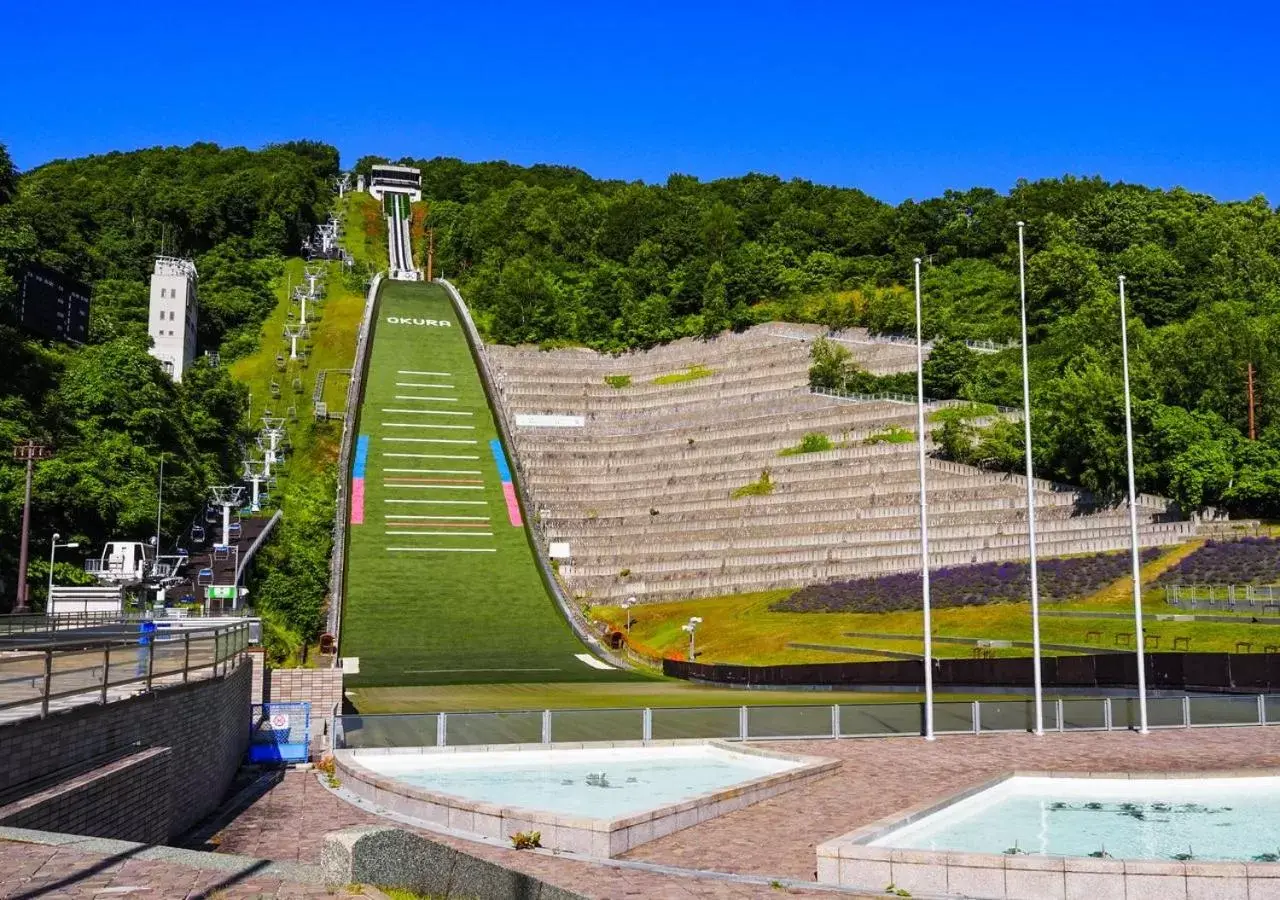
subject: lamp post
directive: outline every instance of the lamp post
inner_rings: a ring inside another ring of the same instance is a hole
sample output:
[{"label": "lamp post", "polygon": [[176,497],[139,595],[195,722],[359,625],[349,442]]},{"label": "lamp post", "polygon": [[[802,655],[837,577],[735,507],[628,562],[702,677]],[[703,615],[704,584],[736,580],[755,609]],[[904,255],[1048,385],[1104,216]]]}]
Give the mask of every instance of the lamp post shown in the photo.
[{"label": "lamp post", "polygon": [[1125,300],[1125,276],[1121,275],[1119,279],[1119,289],[1126,444],[1131,542],[1131,558],[1133,587],[1138,698],[1139,702],[1139,734],[1149,734],[1148,726],[1144,649],[1144,636],[1140,570],[1141,566],[1137,519],[1131,405],[1127,344],[1127,316]]},{"label": "lamp post", "polygon": [[695,634],[698,627],[703,621],[702,617],[692,616],[686,624],[682,626],[682,629],[689,634],[690,643],[689,648],[689,661],[694,663],[696,654],[695,649]]},{"label": "lamp post", "polygon": [[53,575],[56,551],[59,547],[66,548],[78,548],[79,542],[71,542],[59,544],[61,535],[55,532],[52,536],[48,582],[48,593],[46,602],[51,599],[54,579]]},{"label": "lamp post", "polygon": [[632,596],[623,601],[622,605],[626,612],[626,630],[629,634],[632,624],[632,615],[631,611],[636,602],[636,598]]},{"label": "lamp post", "polygon": [[1024,431],[1028,534],[1030,561],[1030,578],[1033,658],[1034,734],[1043,736],[1043,700],[1039,614],[1039,602],[1035,507],[1031,431],[1031,407],[1030,403],[1024,234],[1025,222],[1017,221],[1019,253],[1019,282],[1020,288]]},{"label": "lamp post", "polygon": [[921,259],[917,257],[914,261],[917,365],[917,409],[921,547],[925,705],[924,714],[924,738],[930,742],[935,739],[933,727],[933,690],[931,636],[931,611],[927,503],[923,361],[921,278]]}]

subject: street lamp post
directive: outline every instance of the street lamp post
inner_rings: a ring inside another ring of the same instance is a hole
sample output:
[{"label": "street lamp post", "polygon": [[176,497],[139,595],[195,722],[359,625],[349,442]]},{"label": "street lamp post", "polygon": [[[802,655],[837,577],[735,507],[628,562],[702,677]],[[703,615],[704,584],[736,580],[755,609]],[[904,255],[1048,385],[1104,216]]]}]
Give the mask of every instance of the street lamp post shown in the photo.
[{"label": "street lamp post", "polygon": [[631,611],[636,602],[636,598],[632,596],[623,601],[622,605],[626,612],[626,630],[629,634],[632,624],[632,613]]},{"label": "street lamp post", "polygon": [[1030,403],[1024,234],[1025,223],[1020,220],[1017,224],[1018,230],[1022,357],[1024,437],[1025,449],[1028,535],[1030,559],[1030,581],[1033,657],[1034,734],[1043,736],[1043,700],[1039,614],[1039,601],[1035,506],[1031,430],[1031,407]]},{"label": "street lamp post", "polygon": [[[62,544],[57,543],[61,539],[61,534],[55,532],[52,536],[50,559],[48,578],[48,591],[46,602],[47,603],[51,600],[53,587],[54,575],[54,567],[56,551],[59,547],[66,548],[77,548],[80,544],[74,541]],[[46,613],[49,611],[46,606]]]},{"label": "street lamp post", "polygon": [[695,634],[698,627],[703,621],[702,617],[694,616],[681,628],[689,634],[690,643],[689,648],[689,661],[694,663],[696,654],[695,645]]}]

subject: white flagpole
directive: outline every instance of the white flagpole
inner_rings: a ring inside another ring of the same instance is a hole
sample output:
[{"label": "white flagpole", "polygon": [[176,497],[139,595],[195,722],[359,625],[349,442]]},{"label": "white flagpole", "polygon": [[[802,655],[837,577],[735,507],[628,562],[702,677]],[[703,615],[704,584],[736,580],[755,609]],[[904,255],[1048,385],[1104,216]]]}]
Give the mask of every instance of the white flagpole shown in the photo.
[{"label": "white flagpole", "polygon": [[918,398],[917,409],[920,500],[920,512],[922,575],[924,674],[925,696],[924,723],[924,738],[930,741],[935,739],[933,723],[933,688],[931,640],[931,613],[927,510],[925,430],[923,371],[922,309],[920,276],[921,258],[914,258],[917,353],[917,382]]},{"label": "white flagpole", "polygon": [[1028,534],[1030,558],[1030,578],[1034,692],[1034,733],[1039,736],[1044,734],[1042,672],[1039,615],[1039,602],[1035,499],[1034,495],[1028,350],[1026,286],[1025,269],[1024,222],[1017,222],[1019,251],[1019,275],[1021,306],[1022,369],[1024,409],[1024,439],[1026,463],[1026,480]]},{"label": "white flagpole", "polygon": [[1137,682],[1139,705],[1139,734],[1149,734],[1148,724],[1144,652],[1144,636],[1140,568],[1140,551],[1138,535],[1131,406],[1127,344],[1127,316],[1125,300],[1125,276],[1121,275],[1119,280],[1125,419],[1132,567],[1135,626],[1135,648],[1137,668]]}]

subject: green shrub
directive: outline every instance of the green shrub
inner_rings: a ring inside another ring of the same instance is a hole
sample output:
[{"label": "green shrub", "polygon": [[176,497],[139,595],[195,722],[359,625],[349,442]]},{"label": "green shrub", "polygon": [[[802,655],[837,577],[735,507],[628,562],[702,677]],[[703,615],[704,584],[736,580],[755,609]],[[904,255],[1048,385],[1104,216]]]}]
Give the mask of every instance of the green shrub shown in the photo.
[{"label": "green shrub", "polygon": [[941,424],[949,422],[965,422],[973,419],[993,416],[998,413],[998,408],[994,404],[972,402],[961,405],[946,407],[933,412],[927,417],[930,422]]},{"label": "green shrub", "polygon": [[811,432],[805,434],[797,445],[780,450],[779,456],[788,456],[827,451],[834,448],[834,444],[826,434],[818,432]]},{"label": "green shrub", "polygon": [[630,386],[632,382],[631,376],[627,374],[617,374],[615,375],[608,375],[604,377],[605,383],[609,386],[616,389],[621,389]]},{"label": "green shrub", "polygon": [[912,443],[915,439],[914,431],[897,426],[890,426],[889,428],[876,433],[865,439],[863,443],[868,444],[876,444],[885,443],[899,444]]},{"label": "green shrub", "polygon": [[714,374],[714,370],[700,364],[695,364],[682,371],[654,377],[652,384],[661,385],[680,383],[708,377]]},{"label": "green shrub", "polygon": [[733,499],[739,499],[751,496],[764,496],[772,493],[775,486],[769,470],[765,469],[758,480],[742,486],[734,490],[731,495]]}]

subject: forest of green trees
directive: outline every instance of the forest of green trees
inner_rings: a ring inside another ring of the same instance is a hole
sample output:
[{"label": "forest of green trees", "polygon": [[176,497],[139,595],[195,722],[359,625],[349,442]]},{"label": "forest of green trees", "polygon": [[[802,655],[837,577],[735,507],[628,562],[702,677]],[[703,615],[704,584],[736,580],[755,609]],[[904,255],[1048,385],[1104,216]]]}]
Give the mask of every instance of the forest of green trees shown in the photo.
[{"label": "forest of green trees", "polygon": [[[148,538],[155,530],[159,460],[164,459],[165,543],[176,542],[202,507],[208,485],[238,480],[243,442],[248,436],[246,391],[220,368],[201,361],[176,385],[147,352],[148,278],[155,254],[192,256],[199,271],[199,350],[220,350],[223,363],[257,346],[260,325],[276,302],[269,286],[285,255],[296,255],[300,240],[326,215],[339,156],[334,147],[302,141],[254,151],[200,144],[57,161],[19,175],[0,144],[0,444],[0,609],[13,599],[23,484],[22,468],[10,461],[9,445],[31,437],[52,447],[54,457],[38,465],[34,489],[31,584],[42,598],[49,536],[55,530],[97,552],[107,538]],[[29,262],[42,263],[93,285],[89,344],[72,346],[37,339],[16,328],[17,280]],[[274,593],[278,623],[298,635],[314,634],[324,590],[315,598],[309,572],[304,591],[277,584]],[[77,568],[60,562],[59,578],[72,583]],[[305,603],[295,612],[291,598],[305,593]]]},{"label": "forest of green trees", "polygon": [[[780,318],[895,333],[912,331],[911,259],[924,257],[925,333],[937,342],[925,374],[930,396],[1020,406],[1019,351],[975,354],[963,340],[1012,341],[1018,334],[1015,221],[1026,220],[1035,443],[1038,473],[1109,494],[1124,486],[1116,275],[1128,276],[1139,487],[1173,496],[1189,511],[1219,505],[1239,514],[1276,516],[1280,509],[1280,217],[1263,198],[1223,204],[1203,195],[1071,177],[1016,184],[1007,194],[983,187],[891,206],[857,191],[755,174],[709,182],[678,174],[656,185],[597,180],[576,169],[437,159],[419,161],[440,270],[462,282],[483,327],[495,341],[586,345],[613,352]],[[255,347],[281,260],[326,213],[339,153],[328,145],[298,141],[257,151],[200,144],[58,161],[19,174],[0,147],[0,438],[44,440],[57,455],[38,467],[35,516],[40,527],[99,546],[109,536],[151,534],[159,459],[166,460],[166,534],[177,536],[199,509],[206,485],[236,476],[247,397],[222,369],[201,365],[175,386],[146,352],[146,280],[154,253],[191,255],[200,270],[200,349],[219,349],[226,360]],[[90,343],[80,348],[36,340],[13,324],[17,279],[28,262],[39,262],[94,285]],[[260,597],[296,635],[315,631],[323,560],[297,553],[306,564],[264,580]],[[943,452],[976,462],[1018,468],[1022,446],[1015,429],[998,425],[981,434],[957,417],[937,428]],[[14,571],[21,498],[21,468],[0,454],[0,578]],[[1256,439],[1250,439],[1246,368],[1254,370]],[[330,499],[308,496],[315,531]],[[33,584],[44,574],[36,551]]]},{"label": "forest of green trees", "polygon": [[[611,352],[778,318],[913,333],[912,258],[924,257],[924,332],[939,342],[927,372],[929,394],[1021,407],[1019,351],[980,355],[964,348],[963,339],[1009,342],[1018,338],[1017,220],[1026,221],[1036,467],[1041,474],[1112,495],[1125,485],[1116,275],[1127,275],[1139,487],[1173,496],[1188,510],[1221,505],[1239,514],[1277,515],[1280,505],[1280,217],[1264,198],[1222,204],[1204,195],[1073,177],[1019,183],[1006,193],[981,187],[891,207],[858,191],[757,174],[708,182],[679,174],[658,185],[595,180],[577,169],[438,159],[404,161],[421,167],[440,269],[461,281],[488,335],[500,342],[579,343]],[[955,424],[942,444],[955,455],[1018,469],[1022,442],[1005,428],[978,437]],[[1247,366],[1255,368],[1255,441],[1248,436]]]}]

